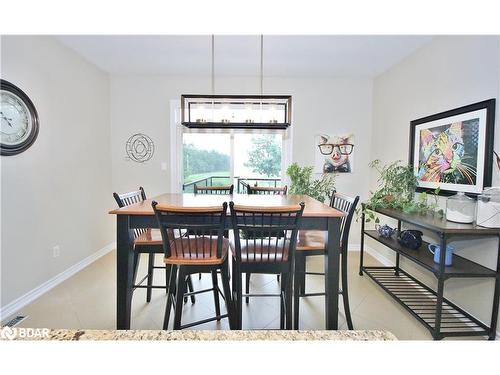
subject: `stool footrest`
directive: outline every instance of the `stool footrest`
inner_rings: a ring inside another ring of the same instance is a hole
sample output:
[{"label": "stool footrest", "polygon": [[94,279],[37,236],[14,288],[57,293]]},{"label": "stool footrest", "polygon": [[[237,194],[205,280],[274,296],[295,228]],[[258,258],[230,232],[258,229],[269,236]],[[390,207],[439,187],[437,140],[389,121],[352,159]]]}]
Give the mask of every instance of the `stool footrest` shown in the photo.
[{"label": "stool footrest", "polygon": [[242,297],[280,297],[282,296],[281,292],[280,294],[242,294]]},{"label": "stool footrest", "polygon": [[180,326],[181,329],[189,328],[194,326],[203,324],[209,322],[222,319],[228,317],[228,314],[225,314],[217,316],[210,318],[204,319],[196,322],[190,323],[183,325]]}]

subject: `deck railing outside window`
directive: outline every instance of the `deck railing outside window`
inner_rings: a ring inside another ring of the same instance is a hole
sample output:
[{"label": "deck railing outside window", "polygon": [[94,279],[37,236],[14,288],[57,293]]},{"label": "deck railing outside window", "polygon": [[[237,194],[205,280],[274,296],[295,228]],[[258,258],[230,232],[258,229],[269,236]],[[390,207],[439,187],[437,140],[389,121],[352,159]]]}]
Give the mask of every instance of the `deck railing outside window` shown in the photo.
[{"label": "deck railing outside window", "polygon": [[[268,187],[275,187],[280,186],[279,182],[281,182],[281,178],[248,178],[239,176],[234,178],[236,182],[235,187],[235,192],[242,194],[246,194],[248,185],[253,186],[256,184],[259,186]],[[214,186],[229,185],[230,178],[227,176],[223,176],[214,175],[186,183],[183,184],[183,192],[193,192],[195,184],[199,186]]]}]

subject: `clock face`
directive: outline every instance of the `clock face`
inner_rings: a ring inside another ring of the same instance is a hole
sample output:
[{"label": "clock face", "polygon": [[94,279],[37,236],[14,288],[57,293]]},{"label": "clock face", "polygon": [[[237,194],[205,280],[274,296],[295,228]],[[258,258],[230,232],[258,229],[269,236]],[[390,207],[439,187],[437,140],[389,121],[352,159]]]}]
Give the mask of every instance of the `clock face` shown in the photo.
[{"label": "clock face", "polygon": [[19,154],[29,148],[36,140],[38,133],[39,125],[37,112],[31,100],[21,89],[9,82],[2,79],[0,81],[0,154],[6,156]]},{"label": "clock face", "polygon": [[15,94],[7,91],[1,90],[0,111],[0,119],[1,123],[0,128],[0,137],[2,145],[14,145],[22,143],[26,141],[31,133],[32,125],[31,115],[25,103]]}]

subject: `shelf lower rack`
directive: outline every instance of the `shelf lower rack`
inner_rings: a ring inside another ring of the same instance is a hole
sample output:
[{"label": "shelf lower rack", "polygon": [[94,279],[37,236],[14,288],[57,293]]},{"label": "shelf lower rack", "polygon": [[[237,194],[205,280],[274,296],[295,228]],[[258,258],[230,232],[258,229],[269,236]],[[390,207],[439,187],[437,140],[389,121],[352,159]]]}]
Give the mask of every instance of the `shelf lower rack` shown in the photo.
[{"label": "shelf lower rack", "polygon": [[406,309],[430,331],[434,338],[438,339],[447,336],[488,336],[490,332],[490,328],[459,307],[443,297],[441,325],[439,334],[436,337],[435,330],[435,316],[437,300],[437,296],[436,292],[406,272],[400,269],[396,272],[396,267],[362,267],[363,271],[376,283],[380,286],[390,295]]}]

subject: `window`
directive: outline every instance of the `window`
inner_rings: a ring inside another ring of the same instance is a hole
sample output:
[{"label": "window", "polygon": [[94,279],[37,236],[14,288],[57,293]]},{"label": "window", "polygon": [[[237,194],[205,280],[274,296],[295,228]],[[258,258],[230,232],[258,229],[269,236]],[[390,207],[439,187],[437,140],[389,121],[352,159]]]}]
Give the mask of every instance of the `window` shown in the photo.
[{"label": "window", "polygon": [[230,185],[231,173],[231,155],[230,134],[184,133],[183,133],[182,147],[183,149],[182,156],[183,164],[182,168],[183,176],[183,191],[193,192],[194,184],[211,186]]},{"label": "window", "polygon": [[171,155],[172,163],[172,191],[192,192],[195,184],[206,186],[217,186],[234,184],[235,192],[245,193],[247,184],[262,186],[281,186],[285,170],[285,166],[289,164],[290,158],[291,129],[284,130],[232,129],[190,129],[180,125],[180,118],[179,101],[173,101],[171,107],[173,115],[171,119],[173,123],[171,134],[172,151]]}]

